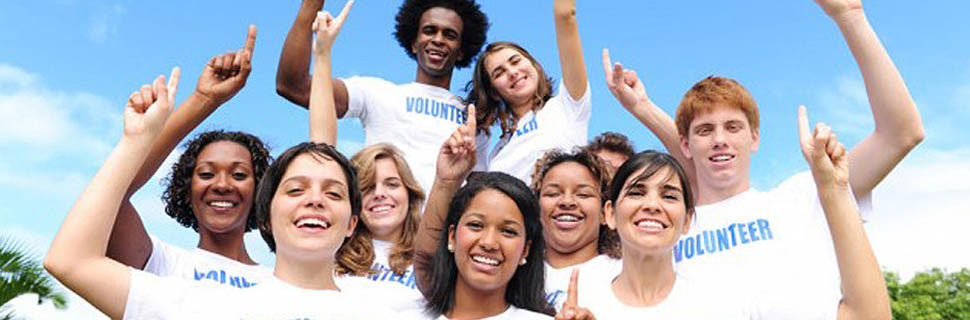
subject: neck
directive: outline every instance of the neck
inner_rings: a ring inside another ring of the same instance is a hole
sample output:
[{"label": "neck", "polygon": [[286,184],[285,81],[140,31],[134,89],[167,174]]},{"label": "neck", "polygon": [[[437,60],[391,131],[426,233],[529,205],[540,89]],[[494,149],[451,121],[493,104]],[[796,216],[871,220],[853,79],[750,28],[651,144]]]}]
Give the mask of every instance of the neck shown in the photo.
[{"label": "neck", "polygon": [[212,252],[239,262],[244,264],[253,265],[257,265],[250,257],[246,249],[243,237],[245,232],[242,230],[232,232],[219,234],[219,233],[208,232],[200,230],[200,238],[197,247],[204,250]]},{"label": "neck", "polygon": [[453,70],[449,70],[446,74],[439,76],[435,76],[425,73],[418,65],[418,69],[416,75],[415,82],[438,87],[442,88],[446,90],[450,90],[450,84]]},{"label": "neck", "polygon": [[486,291],[480,291],[467,286],[460,278],[457,282],[454,294],[455,300],[454,306],[445,315],[447,318],[455,320],[464,319],[478,319],[490,317],[500,314],[506,310],[509,305],[505,298],[506,286],[498,290]]},{"label": "neck", "polygon": [[371,233],[372,239],[375,240],[385,241],[393,243],[397,243],[401,237],[403,232],[402,228],[403,224],[393,231],[381,234]]},{"label": "neck", "polygon": [[532,110],[533,105],[531,99],[526,101],[510,105],[509,107],[516,119],[522,119],[528,112]]},{"label": "neck", "polygon": [[718,185],[710,182],[706,183],[698,178],[698,194],[696,204],[699,205],[705,205],[714,203],[725,200],[744,192],[750,188],[750,180],[746,173],[743,177],[741,176],[734,178],[739,182],[722,185]]},{"label": "neck", "polygon": [[674,285],[676,277],[673,267],[672,255],[669,250],[656,254],[640,254],[623,249],[623,265],[621,273],[617,276],[612,285],[613,291],[617,298],[624,304],[634,306],[653,306],[663,301],[668,296]]},{"label": "neck", "polygon": [[598,241],[593,241],[577,250],[569,253],[560,252],[551,247],[548,243],[548,241],[545,249],[546,255],[545,259],[548,264],[554,268],[559,269],[581,264],[589,261],[599,255],[597,249],[598,245]]},{"label": "neck", "polygon": [[282,258],[282,256],[278,251],[273,275],[282,281],[294,286],[305,289],[322,290],[339,290],[335,283],[333,278],[334,270],[333,260],[325,262]]}]

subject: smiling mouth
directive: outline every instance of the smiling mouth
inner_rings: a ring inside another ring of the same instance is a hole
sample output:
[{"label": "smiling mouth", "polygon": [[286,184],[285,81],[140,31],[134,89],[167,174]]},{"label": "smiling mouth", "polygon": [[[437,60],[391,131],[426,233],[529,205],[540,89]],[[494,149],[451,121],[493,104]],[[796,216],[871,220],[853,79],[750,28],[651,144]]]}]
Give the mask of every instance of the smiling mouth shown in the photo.
[{"label": "smiling mouth", "polygon": [[442,61],[446,59],[448,55],[446,52],[438,50],[432,49],[426,49],[425,51],[426,55],[434,61]]},{"label": "smiling mouth", "polygon": [[709,160],[715,163],[727,162],[735,158],[735,156],[733,155],[721,154],[722,155],[717,155],[709,157]]},{"label": "smiling mouth", "polygon": [[648,231],[659,232],[669,227],[667,225],[659,221],[651,219],[642,219],[634,222],[634,224],[637,228],[642,229]]},{"label": "smiling mouth", "polygon": [[330,223],[324,220],[316,218],[304,218],[298,220],[295,224],[297,228],[311,230],[326,230],[331,226]]},{"label": "smiling mouth", "polygon": [[493,258],[491,258],[479,255],[472,255],[472,260],[477,263],[485,265],[491,267],[495,267],[499,266],[502,262],[503,261]]},{"label": "smiling mouth", "polygon": [[579,214],[571,213],[561,213],[551,217],[554,224],[557,228],[564,229],[573,229],[579,226],[585,219],[585,217]]},{"label": "smiling mouth", "polygon": [[219,200],[217,201],[210,201],[206,203],[208,206],[220,209],[225,209],[235,207],[237,207],[239,204],[235,202],[229,201]]},{"label": "smiling mouth", "polygon": [[376,205],[367,210],[370,212],[380,216],[383,215],[389,214],[394,207],[395,206],[388,204],[384,204],[380,205]]},{"label": "smiling mouth", "polygon": [[523,82],[527,79],[527,76],[523,76],[523,77],[517,80],[511,85],[511,89],[516,89],[521,86]]}]

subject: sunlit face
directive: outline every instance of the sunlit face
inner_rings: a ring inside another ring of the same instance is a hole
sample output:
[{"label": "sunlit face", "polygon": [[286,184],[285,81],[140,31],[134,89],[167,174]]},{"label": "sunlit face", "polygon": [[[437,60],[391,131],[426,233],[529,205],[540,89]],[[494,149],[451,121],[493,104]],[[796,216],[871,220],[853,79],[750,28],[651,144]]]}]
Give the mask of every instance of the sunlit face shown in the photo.
[{"label": "sunlit face", "polygon": [[625,255],[628,251],[654,255],[669,254],[681,235],[687,233],[690,219],[687,214],[682,185],[677,175],[669,167],[659,170],[649,177],[636,180],[646,168],[637,171],[626,180],[614,206],[609,201],[605,209],[608,225],[617,230]]},{"label": "sunlit face", "polygon": [[600,226],[603,222],[600,187],[598,182],[587,168],[579,163],[568,161],[559,164],[548,170],[542,181],[541,188],[539,192],[539,201],[541,209],[541,221],[547,246],[557,252],[565,254],[572,253],[589,246],[596,248]]},{"label": "sunlit face", "polygon": [[510,47],[506,47],[487,55],[485,63],[485,67],[492,85],[503,99],[509,104],[514,106],[527,103],[534,98],[535,94],[538,89],[539,77],[537,69],[533,64],[522,52]]},{"label": "sunlit face", "polygon": [[693,163],[697,172],[697,178],[700,185],[714,189],[745,188],[749,181],[751,154],[758,150],[759,140],[757,133],[753,131],[747,118],[741,110],[725,106],[716,106],[712,111],[698,115],[691,121],[687,139],[682,138],[682,151]]},{"label": "sunlit face", "polygon": [[347,182],[343,171],[337,162],[312,153],[305,153],[296,157],[285,171],[271,202],[271,224],[277,255],[313,260],[317,259],[332,260],[345,238],[351,235],[358,219],[352,215]]},{"label": "sunlit face", "polygon": [[251,207],[255,188],[254,171],[250,152],[243,146],[233,141],[217,141],[206,145],[200,152],[196,159],[195,167],[191,181],[191,205],[198,223],[199,232],[220,234],[244,231]]},{"label": "sunlit face", "polygon": [[485,291],[504,290],[528,251],[529,243],[526,239],[526,230],[523,216],[514,201],[500,191],[488,189],[480,192],[474,197],[456,225],[451,226],[449,230],[449,243],[454,249],[454,256],[459,275],[456,286],[470,288],[477,291]]},{"label": "sunlit face", "polygon": [[371,233],[377,239],[387,240],[399,238],[404,222],[408,214],[409,203],[408,192],[401,177],[394,161],[388,158],[381,158],[375,161],[375,186],[363,191],[363,209],[361,217],[363,222]]},{"label": "sunlit face", "polygon": [[602,149],[603,150],[596,151],[595,154],[598,157],[611,167],[612,171],[614,172],[629,158],[625,155],[620,153]]},{"label": "sunlit face", "polygon": [[461,51],[463,23],[462,19],[455,11],[440,7],[434,7],[425,11],[420,18],[418,32],[411,49],[415,55],[420,71],[434,78],[450,75],[454,67],[456,61],[464,57]]}]

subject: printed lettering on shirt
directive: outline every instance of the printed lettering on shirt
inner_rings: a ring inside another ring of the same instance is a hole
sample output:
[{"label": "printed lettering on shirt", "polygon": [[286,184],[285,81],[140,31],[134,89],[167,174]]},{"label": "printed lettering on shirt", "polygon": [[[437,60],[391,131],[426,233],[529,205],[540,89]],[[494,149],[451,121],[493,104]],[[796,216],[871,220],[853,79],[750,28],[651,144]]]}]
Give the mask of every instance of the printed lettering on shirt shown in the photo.
[{"label": "printed lettering on shirt", "polygon": [[399,275],[394,273],[394,272],[391,268],[380,263],[374,263],[372,269],[375,273],[367,277],[368,279],[379,282],[395,282],[412,289],[416,289],[416,280],[414,274],[411,270],[405,270],[405,272]]},{"label": "printed lettering on shirt", "polygon": [[706,230],[692,236],[680,239],[674,248],[674,254],[675,262],[679,262],[683,260],[688,260],[705,255],[716,254],[756,242],[770,240],[774,239],[769,221],[765,219],[758,219],[754,221],[739,223],[733,223],[720,229]]},{"label": "printed lettering on shirt", "polygon": [[546,293],[546,298],[549,304],[553,306],[558,306],[562,303],[561,298],[565,297],[566,296],[566,292],[562,290],[554,290],[556,291]]},{"label": "printed lettering on shirt", "polygon": [[258,284],[247,279],[243,276],[235,276],[227,274],[226,270],[218,269],[219,270],[201,271],[194,268],[194,280],[199,281],[213,281],[220,284],[227,284],[239,288],[249,288]]},{"label": "printed lettering on shirt", "polygon": [[467,116],[466,112],[455,105],[419,96],[413,96],[411,97],[406,97],[406,112],[425,117],[440,118],[460,125],[465,123]]},{"label": "printed lettering on shirt", "polygon": [[517,129],[515,132],[515,137],[518,137],[535,131],[539,128],[537,120],[533,117],[530,121],[525,124],[521,129]]}]

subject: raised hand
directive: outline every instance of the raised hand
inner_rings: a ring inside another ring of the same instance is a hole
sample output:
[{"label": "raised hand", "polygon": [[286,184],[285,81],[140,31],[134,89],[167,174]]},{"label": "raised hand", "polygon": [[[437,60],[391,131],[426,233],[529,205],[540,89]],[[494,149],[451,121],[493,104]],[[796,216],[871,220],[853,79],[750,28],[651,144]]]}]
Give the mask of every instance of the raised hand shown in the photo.
[{"label": "raised hand", "polygon": [[577,286],[579,270],[574,268],[571,274],[570,281],[567,291],[567,299],[563,304],[560,312],[555,315],[555,320],[595,320],[595,316],[587,309],[578,306],[578,284]]},{"label": "raised hand", "polygon": [[837,140],[836,134],[832,132],[831,128],[823,123],[816,124],[814,132],[810,131],[807,113],[804,106],[800,106],[798,110],[798,126],[799,136],[802,153],[809,165],[817,185],[848,186],[848,154],[844,145]]},{"label": "raised hand", "polygon": [[251,63],[257,32],[256,25],[249,25],[248,34],[243,48],[213,57],[204,68],[196,86],[196,93],[209,100],[210,105],[219,106],[229,100],[244,87],[252,68]]},{"label": "raised hand", "polygon": [[474,166],[476,161],[475,157],[476,153],[475,136],[477,122],[476,117],[476,110],[474,105],[467,106],[467,115],[465,124],[461,125],[445,142],[441,147],[437,161],[436,179],[447,181],[455,182],[463,180]]},{"label": "raised hand", "polygon": [[619,62],[612,64],[608,49],[604,49],[602,53],[603,66],[607,85],[610,91],[614,96],[626,109],[631,110],[641,102],[648,102],[649,100],[644,86],[637,76],[635,71],[628,69],[624,69]]},{"label": "raised hand", "polygon": [[131,94],[124,110],[124,137],[135,138],[147,137],[151,140],[160,133],[173,108],[174,97],[176,92],[180,76],[180,69],[176,66],[172,71],[167,84],[163,75],[158,76],[151,85],[143,85],[140,90]]},{"label": "raised hand", "polygon": [[861,0],[814,0],[825,12],[825,13],[835,20],[843,16],[847,13],[854,12],[862,12],[862,5]]},{"label": "raised hand", "polygon": [[317,13],[317,18],[313,23],[311,29],[316,35],[312,50],[317,55],[326,54],[330,52],[335,39],[339,33],[342,26],[346,19],[348,13],[353,4],[354,0],[348,0],[339,15],[335,18],[327,11],[321,11]]}]

